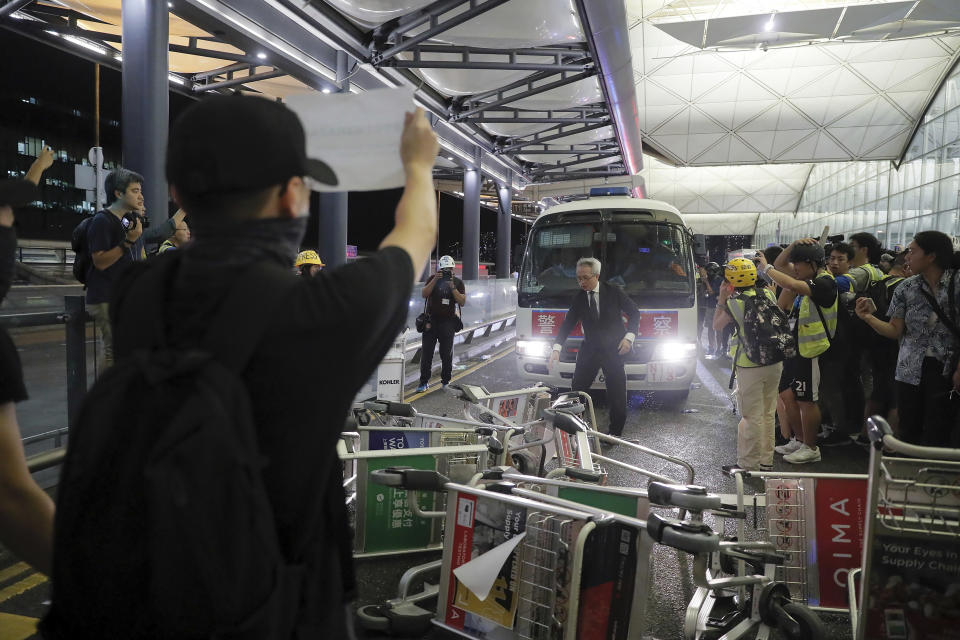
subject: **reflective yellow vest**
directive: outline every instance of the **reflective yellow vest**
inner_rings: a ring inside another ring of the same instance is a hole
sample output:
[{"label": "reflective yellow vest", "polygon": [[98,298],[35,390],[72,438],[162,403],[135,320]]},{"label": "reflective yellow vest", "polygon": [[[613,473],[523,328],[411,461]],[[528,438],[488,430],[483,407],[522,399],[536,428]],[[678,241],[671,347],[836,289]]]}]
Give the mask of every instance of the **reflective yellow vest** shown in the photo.
[{"label": "reflective yellow vest", "polygon": [[[822,354],[830,348],[830,341],[836,334],[837,325],[838,295],[830,307],[820,307],[823,318],[827,326],[825,327],[817,310],[812,308],[810,296],[802,296],[800,306],[798,322],[798,346],[799,354],[805,358],[813,358]],[[823,270],[815,276],[819,277],[825,275],[835,280],[833,276],[829,271]]]},{"label": "reflective yellow vest", "polygon": [[[727,307],[737,326],[737,332],[730,337],[729,342],[728,354],[731,359],[735,359],[737,368],[761,366],[748,358],[745,349],[739,348],[740,337],[744,331],[745,303],[742,298],[756,296],[757,292],[756,286],[740,290],[727,300]],[[768,296],[775,305],[776,299],[773,292],[763,287],[764,294]]]}]

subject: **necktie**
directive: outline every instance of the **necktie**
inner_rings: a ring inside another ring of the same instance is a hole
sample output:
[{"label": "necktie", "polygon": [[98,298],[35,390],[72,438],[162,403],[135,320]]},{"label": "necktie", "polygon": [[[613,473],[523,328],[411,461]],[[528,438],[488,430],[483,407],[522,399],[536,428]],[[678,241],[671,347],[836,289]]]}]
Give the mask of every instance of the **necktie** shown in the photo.
[{"label": "necktie", "polygon": [[599,319],[599,312],[597,303],[595,295],[595,291],[589,291],[589,305],[592,315],[594,319]]}]

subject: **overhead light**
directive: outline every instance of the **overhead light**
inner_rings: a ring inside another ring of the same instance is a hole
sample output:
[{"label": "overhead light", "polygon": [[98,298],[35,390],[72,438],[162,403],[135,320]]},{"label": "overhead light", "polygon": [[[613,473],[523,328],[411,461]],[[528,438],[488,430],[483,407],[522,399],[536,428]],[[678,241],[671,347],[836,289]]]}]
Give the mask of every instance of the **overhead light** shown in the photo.
[{"label": "overhead light", "polygon": [[262,60],[267,58],[267,54],[263,52],[258,52],[257,54],[257,58]]},{"label": "overhead light", "polygon": [[454,158],[451,156],[446,156],[446,158],[450,161],[454,161]]},{"label": "overhead light", "polygon": [[173,3],[171,2],[167,2],[167,4],[168,8],[172,8],[173,7]]},{"label": "overhead light", "polygon": [[775,14],[771,14],[770,18],[764,26],[764,31],[769,32],[774,30],[775,24]]},{"label": "overhead light", "polygon": [[71,35],[61,35],[62,38],[80,47],[84,48],[102,55],[106,55],[106,51],[103,47],[99,46],[92,42],[85,39],[76,37]]},{"label": "overhead light", "polygon": [[325,87],[320,91],[324,94],[329,94],[331,93],[331,89],[327,87]]}]

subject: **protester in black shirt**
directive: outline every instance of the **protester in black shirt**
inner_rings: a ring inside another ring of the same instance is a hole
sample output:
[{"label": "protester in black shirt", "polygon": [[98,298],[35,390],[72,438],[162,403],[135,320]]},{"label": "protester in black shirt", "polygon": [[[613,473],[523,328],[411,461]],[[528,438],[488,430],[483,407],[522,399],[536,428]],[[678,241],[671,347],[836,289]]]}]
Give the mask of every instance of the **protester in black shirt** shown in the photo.
[{"label": "protester in black shirt", "polygon": [[430,318],[422,335],[422,343],[419,384],[417,391],[422,392],[427,390],[432,368],[432,362],[435,346],[439,343],[441,362],[441,383],[444,388],[449,384],[452,374],[452,362],[454,337],[462,327],[462,320],[457,312],[457,306],[463,306],[466,301],[464,282],[452,274],[456,263],[450,255],[443,255],[438,262],[439,271],[431,277],[420,293],[428,301],[427,308]]},{"label": "protester in black shirt", "polygon": [[118,364],[134,357],[147,326],[157,326],[128,301],[141,279],[167,260],[180,261],[169,291],[155,291],[162,301],[164,337],[167,346],[180,352],[201,346],[209,323],[239,278],[254,264],[275,265],[277,284],[284,292],[241,377],[247,388],[263,466],[262,477],[275,518],[275,528],[285,563],[305,568],[299,595],[287,600],[289,611],[274,638],[353,638],[347,605],[354,593],[350,533],[336,445],[354,396],[373,373],[405,323],[414,276],[421,271],[436,238],[436,205],[431,174],[438,143],[421,109],[407,116],[399,151],[406,174],[406,188],[396,210],[395,226],[372,256],[341,267],[323,270],[311,279],[290,273],[306,228],[310,194],[305,177],[335,185],[338,179],[327,165],[307,157],[304,131],[297,116],[282,104],[256,97],[216,96],[203,99],[185,111],[171,129],[166,168],[174,199],[189,213],[193,239],[189,246],[153,261],[131,265],[118,282],[111,304]]},{"label": "protester in black shirt", "polygon": [[[17,349],[6,331],[0,327],[0,543],[45,574],[51,573],[54,508],[52,500],[34,481],[27,466],[16,414],[15,403],[28,399]],[[15,268],[16,235],[13,228],[14,220],[13,207],[24,205],[39,198],[37,187],[41,173],[53,164],[53,151],[46,146],[28,172],[25,180],[11,180],[0,182],[0,302],[4,299],[11,286]]]}]

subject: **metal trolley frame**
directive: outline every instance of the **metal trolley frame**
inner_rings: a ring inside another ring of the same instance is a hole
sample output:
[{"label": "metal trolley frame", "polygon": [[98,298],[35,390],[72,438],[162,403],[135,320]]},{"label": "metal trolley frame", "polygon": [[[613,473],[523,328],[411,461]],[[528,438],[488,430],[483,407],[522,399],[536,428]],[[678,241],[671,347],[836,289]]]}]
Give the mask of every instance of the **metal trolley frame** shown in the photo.
[{"label": "metal trolley frame", "polygon": [[[956,589],[960,574],[960,449],[925,447],[904,443],[893,436],[890,426],[879,416],[868,419],[868,434],[872,442],[864,552],[858,600],[851,597],[851,623],[856,639],[927,640],[955,637],[958,620],[953,612],[960,603],[960,593]],[[851,579],[851,593],[857,588]]]}]

